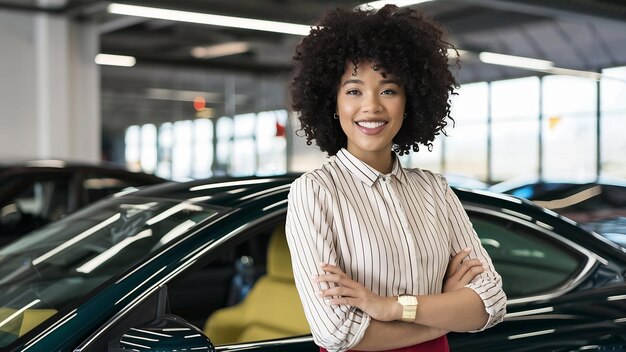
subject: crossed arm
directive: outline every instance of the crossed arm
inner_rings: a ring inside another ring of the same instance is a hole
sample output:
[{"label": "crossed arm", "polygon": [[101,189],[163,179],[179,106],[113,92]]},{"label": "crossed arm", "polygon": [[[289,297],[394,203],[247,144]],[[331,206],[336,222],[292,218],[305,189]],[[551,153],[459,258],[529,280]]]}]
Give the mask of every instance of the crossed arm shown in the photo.
[{"label": "crossed arm", "polygon": [[464,287],[477,275],[484,271],[483,264],[478,259],[464,260],[470,252],[466,250],[454,256],[449,264],[442,294],[418,296],[418,311],[415,321],[411,323],[400,321],[402,314],[402,308],[395,297],[383,297],[372,292],[357,282],[351,279],[338,267],[323,263],[320,268],[328,274],[321,275],[313,279],[314,282],[333,282],[338,286],[317,292],[317,296],[324,298],[328,305],[348,305],[357,307],[369,315],[372,319],[362,339],[353,349],[365,351],[373,351],[399,348],[417,344],[437,338],[451,331],[467,331],[479,329],[487,322],[488,317],[482,299],[472,290]]}]

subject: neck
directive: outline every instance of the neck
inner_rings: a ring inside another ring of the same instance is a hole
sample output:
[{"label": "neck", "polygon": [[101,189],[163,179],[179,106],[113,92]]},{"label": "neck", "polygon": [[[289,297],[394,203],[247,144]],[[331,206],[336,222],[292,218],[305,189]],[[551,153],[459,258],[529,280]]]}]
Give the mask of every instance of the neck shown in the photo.
[{"label": "neck", "polygon": [[357,158],[365,163],[379,172],[383,174],[387,174],[391,172],[393,167],[394,160],[392,152],[388,149],[374,152],[370,152],[354,151],[349,149],[348,147],[348,151]]}]

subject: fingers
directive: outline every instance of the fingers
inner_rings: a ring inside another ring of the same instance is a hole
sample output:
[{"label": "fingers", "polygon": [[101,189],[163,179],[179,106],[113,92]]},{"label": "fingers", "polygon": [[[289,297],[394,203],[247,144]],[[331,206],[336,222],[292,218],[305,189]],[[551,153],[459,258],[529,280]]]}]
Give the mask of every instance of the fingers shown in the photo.
[{"label": "fingers", "polygon": [[345,305],[356,306],[356,305],[353,298],[344,297],[340,297],[338,298],[334,298],[327,301],[327,304],[330,305]]},{"label": "fingers", "polygon": [[333,305],[354,305],[356,301],[354,300],[363,293],[359,290],[363,287],[357,282],[348,277],[339,267],[325,263],[321,263],[320,266],[326,274],[312,277],[312,281],[318,283],[335,283],[337,286],[319,290],[315,293],[319,298],[324,298],[326,304]]},{"label": "fingers", "polygon": [[470,283],[476,276],[480,274],[486,270],[482,263],[479,267],[478,265],[473,266],[466,271],[459,281],[460,284],[464,286]]},{"label": "fingers", "polygon": [[340,296],[347,296],[354,297],[354,290],[339,286],[332,288],[318,291],[316,294],[319,297]]},{"label": "fingers", "polygon": [[318,283],[334,283],[338,285],[354,289],[359,287],[360,284],[354,281],[349,278],[344,274],[325,274],[316,277],[312,279],[313,282]]},{"label": "fingers", "polygon": [[465,249],[456,254],[451,260],[449,264],[446,273],[446,277],[451,277],[457,270],[459,266],[462,262],[469,254],[471,250],[470,248],[465,248]]},{"label": "fingers", "polygon": [[[334,305],[348,304],[353,305],[354,303],[354,299],[359,299],[359,292],[354,290],[343,287],[336,287],[329,289],[323,290],[316,292],[317,296],[324,299],[327,304]],[[344,303],[349,301],[351,303]]]},{"label": "fingers", "polygon": [[454,275],[447,279],[444,285],[446,291],[449,291],[461,288],[465,286],[471,282],[476,276],[484,272],[485,268],[480,260],[476,259],[471,260],[467,260],[462,264]]},{"label": "fingers", "polygon": [[339,267],[326,263],[320,263],[320,267],[321,267],[323,271],[332,273],[337,274],[345,274]]},{"label": "fingers", "polygon": [[454,274],[450,276],[450,279],[457,280],[459,280],[466,275],[466,273],[470,272],[472,269],[477,267],[482,269],[483,268],[483,264],[481,260],[477,259],[469,259],[471,260],[467,260],[463,261]]},{"label": "fingers", "polygon": [[339,267],[325,263],[321,263],[320,265],[323,271],[327,272],[328,274],[319,275],[312,278],[312,281],[319,283],[324,282],[328,283],[332,282],[337,284],[343,286],[355,289],[361,285],[347,276]]}]

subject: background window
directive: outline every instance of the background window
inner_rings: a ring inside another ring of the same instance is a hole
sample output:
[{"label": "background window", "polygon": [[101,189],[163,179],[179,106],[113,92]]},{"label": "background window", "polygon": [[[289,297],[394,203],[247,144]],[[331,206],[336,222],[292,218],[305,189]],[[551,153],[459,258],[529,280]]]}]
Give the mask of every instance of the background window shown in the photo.
[{"label": "background window", "polygon": [[624,154],[626,150],[626,138],[624,138],[624,131],[626,131],[626,66],[602,70],[602,74],[613,78],[602,79],[600,86],[601,118],[601,129],[600,133],[601,139],[601,174],[626,178],[626,158]]},{"label": "background window", "polygon": [[218,119],[216,126],[217,142],[216,157],[217,167],[221,174],[225,174],[227,169],[230,164],[230,156],[232,152],[233,137],[234,127],[232,118],[228,117],[222,117]]},{"label": "background window", "polygon": [[178,121],[173,124],[173,142],[172,175],[172,179],[177,180],[186,180],[191,176],[192,156],[193,130],[192,132],[193,125],[191,121],[187,120],[183,121]]},{"label": "background window", "polygon": [[543,120],[542,127],[544,141],[543,150],[543,176],[548,179],[553,178],[565,178],[579,180],[584,180],[596,177],[596,152],[597,140],[596,135],[597,85],[596,81],[588,79],[568,76],[548,76],[543,78]]},{"label": "background window", "polygon": [[451,115],[455,121],[454,125],[450,120],[446,130],[449,137],[443,137],[445,145],[446,173],[458,174],[480,179],[487,179],[487,149],[488,131],[487,127],[488,111],[488,83],[464,84],[458,91],[459,95],[451,96],[452,108]]},{"label": "background window", "polygon": [[269,175],[278,174],[286,172],[286,134],[287,110],[272,111],[262,112],[257,115],[256,128],[256,147],[258,154],[258,166],[256,172],[257,175]]},{"label": "background window", "polygon": [[158,164],[156,172],[157,175],[164,178],[171,178],[172,168],[172,143],[173,135],[172,128],[172,123],[168,122],[162,124],[159,129],[158,134]]},{"label": "background window", "polygon": [[256,170],[257,161],[256,154],[256,146],[254,134],[255,130],[256,114],[251,113],[249,114],[236,115],[234,118],[234,132],[233,151],[231,155],[231,164],[229,170],[229,174],[236,176],[242,176],[253,175]]},{"label": "background window", "polygon": [[522,176],[537,176],[539,160],[539,141],[538,143],[540,103],[540,80],[536,77],[499,81],[491,83],[491,104],[492,124],[491,128],[492,134],[491,154],[492,158],[491,173],[491,179],[496,182]]},{"label": "background window", "polygon": [[157,130],[155,125],[151,124],[146,124],[141,127],[141,156],[140,160],[142,171],[149,173],[153,173],[156,171],[157,161]]},{"label": "background window", "polygon": [[401,160],[404,167],[415,167],[436,172],[443,172],[442,168],[443,150],[443,145],[441,135],[433,141],[433,150],[430,152],[426,146],[420,145],[420,149],[418,153],[412,152],[407,156],[404,156]]},{"label": "background window", "polygon": [[197,119],[194,123],[194,131],[195,137],[193,165],[193,178],[204,178],[212,176],[213,152],[213,122],[208,119]]},{"label": "background window", "polygon": [[126,165],[129,170],[137,171],[141,170],[140,157],[141,141],[140,143],[141,134],[141,130],[139,126],[134,125],[127,127],[125,135],[125,155]]}]

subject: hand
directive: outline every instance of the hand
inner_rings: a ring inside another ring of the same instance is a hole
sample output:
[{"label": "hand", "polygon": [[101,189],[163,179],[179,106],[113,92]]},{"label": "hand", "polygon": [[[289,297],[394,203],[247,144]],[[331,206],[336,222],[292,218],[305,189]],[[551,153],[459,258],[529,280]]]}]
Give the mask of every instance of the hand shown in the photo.
[{"label": "hand", "polygon": [[470,249],[468,248],[458,253],[453,257],[448,266],[443,286],[443,292],[450,292],[462,288],[471,282],[474,278],[485,270],[484,264],[478,259],[473,259],[463,260],[470,254]]},{"label": "hand", "polygon": [[321,290],[316,293],[319,297],[325,298],[328,304],[335,305],[348,305],[356,307],[369,315],[373,319],[380,321],[392,321],[398,319],[398,313],[401,317],[401,307],[397,303],[395,297],[384,297],[376,294],[369,290],[359,283],[351,279],[338,267],[330,264],[322,263],[320,268],[328,274],[321,275],[312,279],[315,282],[319,283],[323,282],[330,283],[334,283],[338,286]]}]

